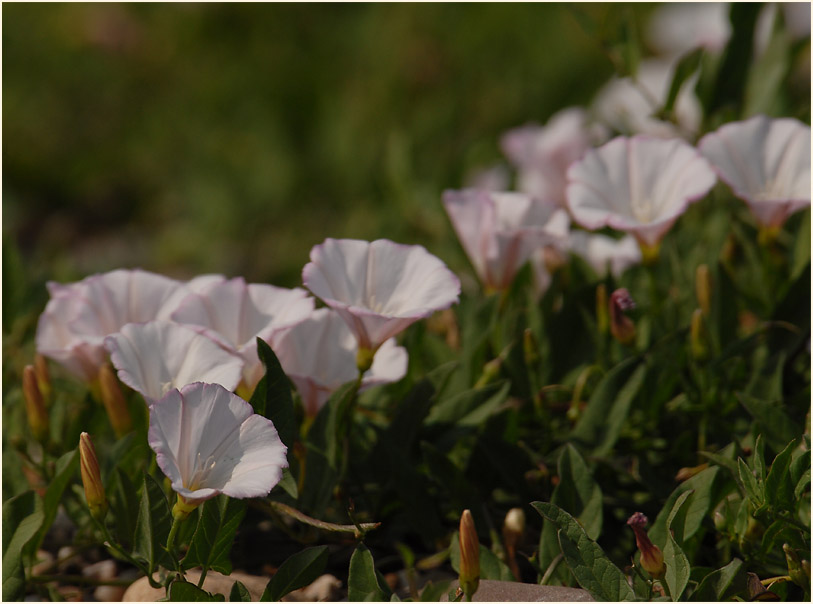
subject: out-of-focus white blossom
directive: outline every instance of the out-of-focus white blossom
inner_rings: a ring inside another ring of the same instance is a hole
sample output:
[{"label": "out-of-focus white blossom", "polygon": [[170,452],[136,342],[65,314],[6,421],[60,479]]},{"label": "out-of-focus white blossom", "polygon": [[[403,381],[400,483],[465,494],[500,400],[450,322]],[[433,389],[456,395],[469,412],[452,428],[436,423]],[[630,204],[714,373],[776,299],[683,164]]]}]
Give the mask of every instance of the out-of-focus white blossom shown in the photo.
[{"label": "out-of-focus white blossom", "polygon": [[[301,397],[307,414],[314,417],[333,392],[343,384],[355,379],[358,375],[356,360],[358,345],[353,333],[338,313],[328,308],[315,310],[308,319],[284,331],[274,339],[273,348],[285,373],[294,383]],[[400,380],[406,374],[408,359],[406,349],[397,345],[392,338],[383,343],[376,352],[372,365],[363,375],[360,389]]]},{"label": "out-of-focus white blossom", "polygon": [[218,345],[215,341],[187,326],[167,321],[153,321],[149,323],[124,325],[118,333],[106,337],[105,344],[120,380],[144,396],[148,404],[163,397],[170,389],[182,387],[194,382],[217,383],[233,391],[242,377],[243,362],[239,357]]},{"label": "out-of-focus white blossom", "polygon": [[628,135],[645,134],[666,138],[698,132],[702,117],[702,106],[693,91],[697,76],[690,77],[683,85],[676,100],[674,109],[678,127],[674,124],[654,117],[655,113],[661,109],[666,100],[674,73],[675,61],[663,59],[650,59],[641,62],[634,80],[629,77],[619,78],[615,77],[602,87],[593,103],[593,109],[598,120],[619,133]]},{"label": "out-of-focus white blossom", "polygon": [[572,165],[568,173],[568,206],[574,220],[590,231],[607,226],[634,235],[644,251],[656,249],[662,237],[691,203],[705,196],[717,179],[709,164],[695,149],[679,139],[666,140],[638,136],[630,138],[619,137],[597,149],[588,151],[584,158]]},{"label": "out-of-focus white blossom", "polygon": [[540,201],[525,194],[512,192],[490,192],[479,190],[468,189],[460,191],[446,191],[443,196],[444,205],[459,239],[485,289],[502,291],[510,285],[519,270],[535,250],[547,244],[565,245],[569,223],[566,212],[554,203]]},{"label": "out-of-focus white blossom", "polygon": [[735,194],[746,202],[761,225],[768,228],[779,228],[791,213],[810,205],[811,195],[811,128],[794,118],[773,119],[759,115],[744,121],[727,123],[701,139],[697,147],[709,161],[721,179],[729,185]]}]

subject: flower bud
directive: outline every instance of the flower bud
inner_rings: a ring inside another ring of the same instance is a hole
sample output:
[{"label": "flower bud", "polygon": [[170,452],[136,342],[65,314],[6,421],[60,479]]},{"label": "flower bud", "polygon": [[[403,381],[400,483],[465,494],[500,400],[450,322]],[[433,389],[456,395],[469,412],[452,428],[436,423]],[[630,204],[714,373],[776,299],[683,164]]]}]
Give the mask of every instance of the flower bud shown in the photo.
[{"label": "flower bud", "polygon": [[600,283],[596,289],[596,305],[597,327],[599,333],[603,335],[609,333],[609,322],[607,300],[607,289],[605,283]]},{"label": "flower bud", "polygon": [[88,506],[92,517],[101,523],[106,514],[108,506],[102,482],[96,453],[90,437],[86,432],[81,432],[79,446],[80,460],[80,471]]},{"label": "flower bud", "polygon": [[610,296],[609,304],[610,330],[613,336],[621,343],[625,345],[631,345],[635,339],[636,331],[635,326],[631,319],[624,314],[625,311],[635,308],[635,303],[626,288],[622,288],[614,291]]},{"label": "flower bud", "polygon": [[112,426],[117,437],[121,438],[132,430],[132,420],[125,400],[118,381],[109,365],[105,364],[99,369],[99,384],[101,393],[101,397]]},{"label": "flower bud", "polygon": [[36,354],[34,358],[34,369],[38,385],[46,407],[50,405],[51,389],[50,375],[46,358],[40,354]]},{"label": "flower bud", "polygon": [[525,362],[529,367],[533,367],[540,359],[539,348],[539,344],[537,339],[530,328],[526,328],[523,333],[523,353]]},{"label": "flower bud", "polygon": [[788,575],[794,583],[803,588],[809,585],[810,579],[802,565],[802,561],[799,556],[797,551],[791,548],[789,544],[785,543],[783,546],[783,550],[785,554],[788,570]]},{"label": "flower bud", "polygon": [[507,512],[504,522],[502,531],[507,557],[507,561],[512,573],[517,580],[521,580],[520,571],[516,559],[516,552],[523,539],[525,527],[525,512],[520,508],[512,508]]},{"label": "flower bud", "polygon": [[708,333],[706,327],[703,311],[698,308],[693,313],[691,322],[690,337],[691,351],[692,355],[696,360],[701,361],[705,360],[709,357],[708,340]]},{"label": "flower bud", "polygon": [[708,317],[711,310],[712,283],[709,269],[706,264],[702,264],[697,267],[695,275],[695,292],[698,304],[704,316]]},{"label": "flower bud", "polygon": [[637,546],[640,552],[640,565],[645,570],[655,579],[661,579],[665,574],[666,568],[662,551],[652,543],[644,529],[648,521],[647,517],[640,512],[636,512],[628,519],[627,524],[634,530]]},{"label": "flower bud", "polygon": [[42,395],[38,385],[34,367],[31,365],[26,365],[23,371],[23,392],[26,405],[26,410],[29,424],[33,436],[38,442],[43,443],[47,440],[49,431],[49,419],[45,407]]},{"label": "flower bud", "polygon": [[708,463],[704,463],[697,466],[691,467],[684,467],[679,470],[676,475],[675,478],[676,481],[682,482],[694,476],[704,470],[708,468]]},{"label": "flower bud", "polygon": [[483,373],[479,377],[474,386],[476,388],[481,388],[493,382],[498,377],[502,363],[502,358],[498,357],[486,363],[483,369]]},{"label": "flower bud", "polygon": [[467,509],[462,512],[459,529],[460,558],[459,573],[459,583],[469,602],[479,587],[480,570],[479,557],[479,542],[471,511]]}]

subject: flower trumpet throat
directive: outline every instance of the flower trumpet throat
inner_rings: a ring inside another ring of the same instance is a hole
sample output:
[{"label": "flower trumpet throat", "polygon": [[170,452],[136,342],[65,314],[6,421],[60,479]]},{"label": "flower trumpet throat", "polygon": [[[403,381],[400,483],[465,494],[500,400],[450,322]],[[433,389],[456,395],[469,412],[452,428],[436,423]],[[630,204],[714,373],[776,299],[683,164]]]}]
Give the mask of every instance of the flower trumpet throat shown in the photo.
[{"label": "flower trumpet throat", "polygon": [[88,433],[84,432],[80,434],[79,450],[80,456],[80,471],[88,507],[93,518],[101,522],[107,513],[108,505],[104,490],[95,449]]},{"label": "flower trumpet throat", "polygon": [[480,572],[479,555],[479,542],[471,511],[467,509],[462,512],[459,529],[460,560],[459,573],[459,583],[469,602],[479,587]]},{"label": "flower trumpet throat", "polygon": [[664,577],[666,568],[662,551],[657,546],[652,543],[644,529],[648,521],[647,517],[639,512],[637,512],[628,519],[627,524],[631,527],[634,532],[637,546],[640,552],[640,565],[646,571],[655,579],[660,579]]},{"label": "flower trumpet throat", "polygon": [[32,365],[28,365],[24,368],[23,375],[23,391],[26,407],[26,411],[29,424],[34,439],[42,443],[47,439],[49,431],[49,421],[41,391],[38,384],[35,369]]}]

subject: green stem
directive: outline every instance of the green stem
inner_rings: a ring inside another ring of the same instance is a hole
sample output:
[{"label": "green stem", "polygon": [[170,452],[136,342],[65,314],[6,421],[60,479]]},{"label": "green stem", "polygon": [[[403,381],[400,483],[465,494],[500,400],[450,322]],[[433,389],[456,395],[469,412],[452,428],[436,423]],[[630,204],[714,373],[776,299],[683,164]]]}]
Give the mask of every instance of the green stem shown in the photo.
[{"label": "green stem", "polygon": [[174,554],[174,546],[178,531],[180,527],[182,521],[178,517],[174,517],[173,521],[169,535],[167,541],[167,549],[170,554],[173,558],[177,560],[177,558]]},{"label": "green stem", "polygon": [[139,561],[134,558],[114,541],[107,528],[102,521],[100,522],[93,518],[94,522],[101,528],[105,541],[104,545],[112,551],[116,553],[143,572],[147,578],[151,587],[158,589],[163,588],[162,584],[155,581],[152,577],[152,568],[147,568]]}]

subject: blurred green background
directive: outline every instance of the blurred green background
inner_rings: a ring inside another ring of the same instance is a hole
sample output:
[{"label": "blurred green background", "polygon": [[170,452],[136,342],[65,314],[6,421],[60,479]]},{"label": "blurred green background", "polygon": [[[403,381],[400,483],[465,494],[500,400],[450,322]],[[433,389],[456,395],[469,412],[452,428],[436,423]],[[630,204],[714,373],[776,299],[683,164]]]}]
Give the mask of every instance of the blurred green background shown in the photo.
[{"label": "blurred green background", "polygon": [[643,25],[651,5],[584,4],[5,4],[3,8],[3,232],[6,253],[19,249],[21,264],[33,281],[78,279],[94,272],[137,266],[182,278],[209,271],[287,286],[297,286],[311,247],[326,237],[382,238],[424,245],[458,270],[469,268],[440,203],[442,189],[463,187],[467,173],[502,159],[497,140],[503,131],[530,121],[542,122],[564,106],[586,103],[614,71],[599,42],[580,26],[585,15],[606,32],[618,26],[621,15]]}]

